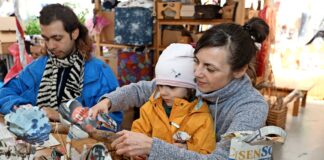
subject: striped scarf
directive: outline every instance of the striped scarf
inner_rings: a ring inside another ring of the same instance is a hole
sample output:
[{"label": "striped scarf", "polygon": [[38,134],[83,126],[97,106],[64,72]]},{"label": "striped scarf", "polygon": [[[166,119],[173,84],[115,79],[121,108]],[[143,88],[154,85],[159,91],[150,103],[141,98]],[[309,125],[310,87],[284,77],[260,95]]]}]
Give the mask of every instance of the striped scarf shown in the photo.
[{"label": "striped scarf", "polygon": [[66,68],[71,67],[62,96],[62,101],[60,102],[65,102],[76,97],[80,96],[83,88],[84,68],[84,61],[82,57],[78,52],[74,52],[64,59],[60,59],[56,58],[49,51],[49,58],[46,65],[45,70],[42,77],[37,98],[37,106],[42,107],[49,107],[57,109],[58,105],[57,99],[58,95],[57,84],[58,72],[59,68]]}]

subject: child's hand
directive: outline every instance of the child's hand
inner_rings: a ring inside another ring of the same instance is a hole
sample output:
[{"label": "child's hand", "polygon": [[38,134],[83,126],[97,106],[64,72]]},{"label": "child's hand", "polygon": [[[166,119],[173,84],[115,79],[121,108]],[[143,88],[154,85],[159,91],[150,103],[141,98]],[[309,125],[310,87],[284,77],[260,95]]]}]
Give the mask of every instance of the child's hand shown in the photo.
[{"label": "child's hand", "polygon": [[187,150],[188,149],[187,144],[179,143],[175,143],[173,144],[180,148],[186,149]]},{"label": "child's hand", "polygon": [[97,115],[100,113],[108,113],[108,111],[111,105],[111,103],[109,99],[106,98],[102,100],[98,103],[92,107],[91,107],[89,111],[89,115],[92,119],[96,119]]}]

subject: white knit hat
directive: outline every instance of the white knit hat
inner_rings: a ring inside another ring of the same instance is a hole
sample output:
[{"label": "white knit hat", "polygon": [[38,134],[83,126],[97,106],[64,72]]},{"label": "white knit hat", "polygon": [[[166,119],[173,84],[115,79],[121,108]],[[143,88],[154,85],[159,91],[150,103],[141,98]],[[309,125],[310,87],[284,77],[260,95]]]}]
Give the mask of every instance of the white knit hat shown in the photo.
[{"label": "white knit hat", "polygon": [[194,81],[194,49],[191,45],[187,44],[174,43],[170,45],[164,50],[159,58],[155,68],[155,75],[156,83],[159,85],[167,85],[179,87],[190,88],[196,88],[196,85]]}]

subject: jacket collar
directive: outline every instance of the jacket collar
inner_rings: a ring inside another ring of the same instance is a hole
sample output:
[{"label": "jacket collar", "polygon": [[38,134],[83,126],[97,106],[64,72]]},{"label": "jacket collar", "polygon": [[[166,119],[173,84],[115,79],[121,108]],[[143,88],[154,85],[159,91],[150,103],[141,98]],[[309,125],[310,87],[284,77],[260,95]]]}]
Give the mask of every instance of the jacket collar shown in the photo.
[{"label": "jacket collar", "polygon": [[246,85],[252,85],[250,79],[246,73],[242,78],[236,79],[234,79],[228,84],[224,87],[220,89],[210,93],[203,93],[198,90],[197,91],[196,95],[198,96],[196,97],[200,97],[209,102],[215,103],[217,100],[218,97],[218,103],[220,103],[227,100],[227,99],[231,97],[238,92]]},{"label": "jacket collar", "polygon": [[[190,113],[198,112],[209,112],[209,110],[206,104],[204,105],[205,102],[200,98],[196,98],[194,101],[190,102],[189,102],[186,100],[178,98],[176,98],[175,97],[173,106],[187,106],[182,109],[187,110],[191,110],[187,112],[192,112]],[[156,89],[148,100],[153,104],[155,104],[152,106],[162,106],[162,99],[159,92]]]}]

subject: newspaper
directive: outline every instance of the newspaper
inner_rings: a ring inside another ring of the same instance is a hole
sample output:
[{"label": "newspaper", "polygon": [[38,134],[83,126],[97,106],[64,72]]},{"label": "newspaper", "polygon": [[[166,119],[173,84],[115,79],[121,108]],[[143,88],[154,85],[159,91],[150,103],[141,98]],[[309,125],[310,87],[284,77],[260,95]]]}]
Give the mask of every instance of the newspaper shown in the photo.
[{"label": "newspaper", "polygon": [[36,150],[39,150],[45,148],[49,148],[55,146],[60,145],[60,144],[55,137],[51,134],[49,136],[49,140],[45,141],[44,144],[37,146]]},{"label": "newspaper", "polygon": [[2,123],[0,123],[0,141],[2,141],[4,142],[8,145],[14,145],[15,143],[16,136],[8,130],[6,126]]},{"label": "newspaper", "polygon": [[274,126],[267,126],[255,131],[239,132],[229,133],[224,135],[223,138],[230,140],[231,140],[230,152],[228,160],[272,160],[272,145],[275,143],[284,143],[285,139],[287,135],[285,131],[282,129],[278,127]]}]

